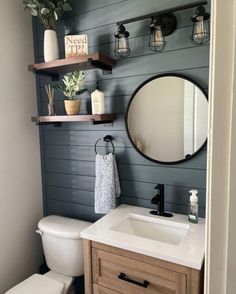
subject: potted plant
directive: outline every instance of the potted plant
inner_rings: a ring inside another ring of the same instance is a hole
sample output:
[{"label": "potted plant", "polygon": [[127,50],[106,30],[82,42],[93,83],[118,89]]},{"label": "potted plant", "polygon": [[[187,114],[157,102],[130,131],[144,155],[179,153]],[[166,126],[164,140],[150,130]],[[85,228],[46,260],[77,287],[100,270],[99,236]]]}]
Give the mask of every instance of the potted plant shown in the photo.
[{"label": "potted plant", "polygon": [[83,71],[78,70],[67,74],[63,77],[62,82],[63,80],[63,84],[54,86],[57,90],[61,91],[68,99],[64,100],[65,108],[67,114],[70,115],[75,115],[79,113],[80,109],[80,99],[78,99],[78,96],[86,91],[88,91],[85,87],[85,75]]},{"label": "potted plant", "polygon": [[59,52],[57,36],[55,30],[56,24],[60,19],[65,11],[71,11],[72,9],[70,4],[70,0],[23,0],[23,4],[25,5],[25,10],[28,10],[31,14],[31,15],[39,18],[44,26],[45,30],[44,35],[44,58],[45,62],[48,62],[59,59]]}]

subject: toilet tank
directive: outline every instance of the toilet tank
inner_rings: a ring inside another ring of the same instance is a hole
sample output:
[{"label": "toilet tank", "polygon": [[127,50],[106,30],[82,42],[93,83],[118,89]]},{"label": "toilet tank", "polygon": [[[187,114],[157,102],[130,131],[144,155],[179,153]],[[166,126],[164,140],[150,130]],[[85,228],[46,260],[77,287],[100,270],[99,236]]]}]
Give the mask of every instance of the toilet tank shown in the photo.
[{"label": "toilet tank", "polygon": [[74,219],[67,218],[53,215],[54,216],[47,216],[40,220],[38,226],[40,231],[38,231],[41,235],[44,252],[47,265],[51,270],[57,273],[67,276],[74,277],[83,275],[84,271],[83,256],[83,244],[82,240],[80,236],[80,232],[91,224],[91,223]]}]

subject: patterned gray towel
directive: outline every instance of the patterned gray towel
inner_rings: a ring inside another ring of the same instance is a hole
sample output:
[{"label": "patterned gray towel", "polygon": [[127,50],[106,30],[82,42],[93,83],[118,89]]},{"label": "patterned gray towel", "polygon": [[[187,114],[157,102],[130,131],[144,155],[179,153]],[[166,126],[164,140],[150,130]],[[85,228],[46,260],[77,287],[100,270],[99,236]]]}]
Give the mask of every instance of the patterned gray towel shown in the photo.
[{"label": "patterned gray towel", "polygon": [[96,170],[95,193],[95,213],[101,214],[105,214],[109,212],[116,207],[116,197],[119,197],[121,192],[120,188],[120,184],[118,174],[117,166],[115,156],[111,153],[107,155],[103,155],[97,154],[96,157],[96,162],[95,166]]}]

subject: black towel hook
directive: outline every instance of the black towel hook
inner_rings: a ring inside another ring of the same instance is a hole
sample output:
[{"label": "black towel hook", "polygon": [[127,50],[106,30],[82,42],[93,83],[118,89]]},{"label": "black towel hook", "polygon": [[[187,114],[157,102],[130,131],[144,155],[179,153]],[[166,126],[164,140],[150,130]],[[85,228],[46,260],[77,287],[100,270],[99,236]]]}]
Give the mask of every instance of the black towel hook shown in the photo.
[{"label": "black towel hook", "polygon": [[98,154],[96,149],[97,145],[97,144],[100,140],[111,143],[113,150],[112,154],[115,154],[115,149],[114,145],[112,141],[112,136],[108,135],[102,138],[99,138],[96,142],[94,148],[96,154]]}]

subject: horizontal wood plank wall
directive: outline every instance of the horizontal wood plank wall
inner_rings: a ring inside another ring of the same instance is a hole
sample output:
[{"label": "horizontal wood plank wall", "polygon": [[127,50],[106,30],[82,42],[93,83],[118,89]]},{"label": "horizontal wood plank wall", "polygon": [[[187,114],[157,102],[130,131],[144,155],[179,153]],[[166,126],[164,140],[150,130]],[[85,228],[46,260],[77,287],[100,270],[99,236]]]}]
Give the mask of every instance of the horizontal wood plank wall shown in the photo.
[{"label": "horizontal wood plank wall", "polygon": [[[94,149],[94,144],[97,139],[108,134],[113,136],[115,146],[122,191],[120,202],[123,203],[148,207],[154,207],[149,203],[155,192],[154,188],[157,183],[165,183],[166,191],[165,199],[167,210],[187,214],[188,192],[191,188],[197,188],[199,192],[200,215],[205,216],[206,160],[206,148],[190,161],[178,165],[168,166],[153,163],[140,156],[131,145],[125,130],[124,115],[131,95],[139,84],[154,75],[167,72],[173,72],[183,74],[195,80],[207,91],[208,85],[209,45],[199,47],[193,46],[189,39],[191,32],[191,23],[190,18],[195,9],[191,9],[177,13],[178,27],[174,34],[166,38],[168,43],[165,51],[159,54],[153,53],[147,49],[149,19],[127,25],[130,35],[131,56],[124,60],[118,60],[112,75],[103,75],[100,70],[92,70],[86,71],[86,78],[89,90],[93,90],[98,79],[106,97],[106,112],[117,113],[117,119],[113,125],[104,125],[94,126],[88,123],[68,123],[59,128],[49,125],[40,127],[44,192],[44,200],[45,214],[56,214],[93,221],[97,220],[102,215],[95,215],[94,210],[95,158]],[[81,34],[88,34],[90,53],[98,51],[113,57],[114,41],[113,35],[116,29],[116,22],[122,19],[140,15],[187,3],[187,0],[147,0],[83,0],[73,2],[74,10],[64,18],[57,28],[61,57],[64,57],[64,25],[73,25],[73,30]],[[37,85],[39,113],[43,115],[47,114],[47,99],[44,87],[46,83],[56,83],[45,77],[36,77]],[[34,28],[36,62],[43,61],[43,27],[35,21]],[[88,113],[91,109],[90,96],[83,93],[81,113]],[[58,93],[55,100],[57,114],[64,114],[63,96]],[[109,146],[100,143],[100,151],[109,150]]]}]

